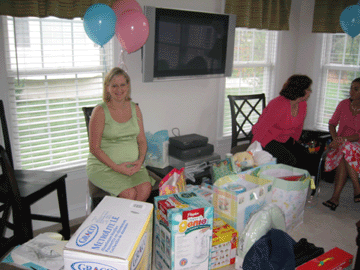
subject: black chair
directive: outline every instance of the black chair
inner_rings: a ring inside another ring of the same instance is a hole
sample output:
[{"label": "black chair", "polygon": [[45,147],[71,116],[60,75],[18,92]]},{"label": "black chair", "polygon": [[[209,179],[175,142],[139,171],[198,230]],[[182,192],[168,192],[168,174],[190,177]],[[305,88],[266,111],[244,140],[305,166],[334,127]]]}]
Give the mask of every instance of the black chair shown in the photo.
[{"label": "black chair", "polygon": [[[251,128],[257,121],[262,112],[265,107],[265,94],[256,94],[252,95],[227,95],[230,103],[231,117],[232,128],[231,151],[233,154],[237,152],[245,151],[251,142],[252,137]],[[243,143],[239,146],[238,143]]]},{"label": "black chair", "polygon": [[[1,169],[3,174],[0,179],[1,183],[0,192],[2,199],[3,204],[0,207],[0,213],[2,213],[0,221],[0,230],[1,234],[0,239],[0,257],[7,253],[9,249],[23,242],[23,238],[22,227],[23,229],[21,214],[22,211],[21,200],[20,192],[16,183],[13,169],[10,163],[10,161],[4,148],[0,144],[0,157]],[[11,222],[10,215],[12,211],[12,220]]]},{"label": "black chair", "polygon": [[[94,208],[100,203],[104,196],[109,195],[111,195],[109,193],[99,188],[93,184],[92,183],[92,182],[88,180],[87,190],[86,205],[86,214],[89,215]],[[89,138],[89,124],[92,112],[94,108],[95,107],[82,107],[86,124],[88,136]],[[148,170],[149,175],[156,180],[156,184],[152,187],[152,193],[157,193],[158,191],[159,186],[159,182],[161,181],[160,177],[158,176],[154,173]],[[154,194],[150,196],[152,198]]]},{"label": "black chair", "polygon": [[[61,233],[65,239],[70,239],[70,234],[69,217],[68,210],[65,179],[67,174],[59,172],[52,172],[37,170],[13,170],[14,179],[12,179],[12,186],[17,185],[19,196],[9,188],[13,187],[5,182],[9,181],[4,171],[1,177],[1,194],[4,195],[0,197],[1,209],[4,209],[3,215],[7,211],[9,200],[6,195],[13,194],[16,199],[20,213],[15,212],[21,216],[21,230],[22,232],[20,242],[25,242],[33,238],[33,230],[32,221],[34,220],[61,223],[62,227]],[[57,192],[60,216],[54,216],[31,213],[31,205],[32,205],[53,192],[53,190]],[[14,168],[14,163],[12,157],[11,145],[8,130],[3,102],[4,101],[0,100],[0,113],[3,138],[6,153],[11,167]],[[18,226],[17,222],[20,220],[14,219],[15,226]]]}]

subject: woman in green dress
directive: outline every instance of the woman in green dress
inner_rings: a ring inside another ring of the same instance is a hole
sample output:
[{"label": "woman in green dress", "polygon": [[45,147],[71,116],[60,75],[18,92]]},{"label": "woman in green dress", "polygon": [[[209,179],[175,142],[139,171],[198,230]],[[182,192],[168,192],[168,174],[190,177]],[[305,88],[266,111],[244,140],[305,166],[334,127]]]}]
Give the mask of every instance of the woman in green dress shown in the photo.
[{"label": "woman in green dress", "polygon": [[147,171],[143,164],[147,148],[142,116],[140,109],[130,98],[130,78],[126,72],[115,66],[106,76],[104,81],[103,98],[103,102],[94,108],[90,119],[89,128],[89,145],[90,151],[86,168],[89,179],[93,184],[115,196],[130,199],[141,201],[146,201],[150,195],[151,189],[155,181],[149,176]]}]

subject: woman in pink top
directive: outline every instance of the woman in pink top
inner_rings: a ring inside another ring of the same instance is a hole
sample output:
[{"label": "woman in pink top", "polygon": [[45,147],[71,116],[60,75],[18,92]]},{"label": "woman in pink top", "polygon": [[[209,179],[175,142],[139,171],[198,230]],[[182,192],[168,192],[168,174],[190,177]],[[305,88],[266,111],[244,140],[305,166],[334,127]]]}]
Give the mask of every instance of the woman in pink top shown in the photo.
[{"label": "woman in pink top", "polygon": [[[350,98],[342,101],[338,105],[332,117],[329,122],[329,130],[333,140],[329,145],[330,151],[327,156],[325,163],[325,171],[330,171],[336,168],[334,193],[331,198],[323,204],[333,210],[334,212],[339,204],[341,192],[346,182],[347,176],[351,177],[354,189],[354,203],[360,202],[360,186],[359,182],[360,162],[360,78],[357,78],[352,81],[350,91]],[[338,125],[338,130],[336,133],[336,128]]]},{"label": "woman in pink top", "polygon": [[277,158],[277,162],[300,168],[306,168],[306,160],[300,157],[306,156],[306,151],[304,147],[297,142],[301,135],[307,110],[307,99],[310,97],[312,80],[307,75],[292,75],[286,82],[280,92],[280,96],[270,101],[259,118],[257,123],[253,126],[252,131],[253,137],[252,142],[257,141],[262,145],[263,149]]}]

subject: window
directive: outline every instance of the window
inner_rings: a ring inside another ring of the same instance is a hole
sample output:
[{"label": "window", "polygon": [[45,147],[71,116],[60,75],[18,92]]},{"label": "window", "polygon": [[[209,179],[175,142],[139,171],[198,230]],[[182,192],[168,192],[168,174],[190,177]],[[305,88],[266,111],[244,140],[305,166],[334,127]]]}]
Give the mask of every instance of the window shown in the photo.
[{"label": "window", "polygon": [[[21,18],[3,17],[6,22],[5,41],[8,79],[10,91],[9,95],[11,115],[8,116],[8,122],[11,121],[14,162],[23,169],[36,169],[55,170],[74,167],[85,164],[88,153],[88,143],[86,127],[82,110],[82,106],[93,106],[101,101],[103,78],[104,74],[112,63],[112,42],[107,43],[103,48],[92,42],[85,33],[82,20],[78,18],[71,20],[52,17],[42,18]],[[28,30],[24,31],[24,25],[28,26]]]},{"label": "window", "polygon": [[[264,93],[268,100],[271,87],[274,67],[275,63],[275,51],[278,35],[277,31],[259,30],[244,28],[236,28],[233,67],[232,77],[226,78],[226,82],[224,102],[224,115],[223,136],[231,136],[231,116],[228,95],[244,95]],[[250,130],[250,123],[249,126],[244,128]]]},{"label": "window", "polygon": [[360,76],[360,37],[351,38],[348,34],[323,34],[322,58],[321,67],[322,67],[321,74],[320,97],[318,98],[316,123],[318,128],[322,130],[328,130],[328,123],[339,102],[349,96],[350,85],[352,80]]}]

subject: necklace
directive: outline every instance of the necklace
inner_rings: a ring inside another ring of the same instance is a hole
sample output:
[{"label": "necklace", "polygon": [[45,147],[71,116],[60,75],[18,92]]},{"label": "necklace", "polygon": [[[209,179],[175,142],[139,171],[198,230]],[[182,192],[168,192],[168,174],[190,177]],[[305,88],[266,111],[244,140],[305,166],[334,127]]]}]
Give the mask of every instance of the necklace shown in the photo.
[{"label": "necklace", "polygon": [[296,117],[298,113],[298,103],[294,104],[291,104],[291,115],[294,117]]}]

